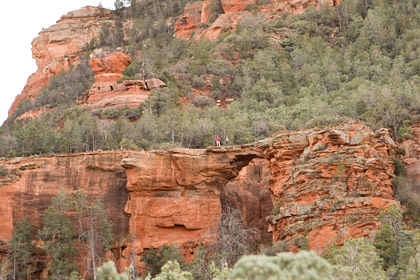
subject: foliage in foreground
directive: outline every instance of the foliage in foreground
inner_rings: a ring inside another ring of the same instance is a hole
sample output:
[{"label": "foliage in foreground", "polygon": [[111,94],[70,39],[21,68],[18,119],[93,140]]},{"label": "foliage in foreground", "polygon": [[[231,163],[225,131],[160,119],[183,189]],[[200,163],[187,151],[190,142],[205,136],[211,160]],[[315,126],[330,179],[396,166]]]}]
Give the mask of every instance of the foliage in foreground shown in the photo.
[{"label": "foliage in foreground", "polygon": [[318,256],[313,252],[301,251],[297,254],[289,253],[282,253],[275,256],[253,255],[242,257],[235,265],[228,279],[242,280],[249,279],[264,279],[268,280],[283,279],[296,279],[305,280],[326,279],[324,280],[334,279],[332,271],[332,266],[324,259]]}]

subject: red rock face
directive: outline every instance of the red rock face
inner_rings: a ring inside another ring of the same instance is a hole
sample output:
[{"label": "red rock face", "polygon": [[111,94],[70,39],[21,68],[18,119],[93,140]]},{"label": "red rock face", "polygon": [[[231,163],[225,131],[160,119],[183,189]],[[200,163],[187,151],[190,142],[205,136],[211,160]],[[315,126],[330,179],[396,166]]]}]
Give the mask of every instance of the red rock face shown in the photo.
[{"label": "red rock face", "polygon": [[[255,152],[233,148],[221,149],[194,150],[184,149],[169,151],[143,152],[124,160],[122,164],[127,170],[127,188],[131,195],[125,209],[126,213],[130,216],[129,231],[136,234],[136,253],[140,254],[145,250],[158,247],[165,244],[177,244],[187,256],[200,243],[207,244],[214,240],[221,212],[220,192],[228,181],[236,177],[242,168],[259,155]],[[131,247],[122,252],[128,264]]]},{"label": "red rock face", "polygon": [[222,0],[221,3],[222,6],[225,13],[241,12],[247,9],[250,5],[258,3],[257,2],[257,0]]},{"label": "red rock face", "polygon": [[184,9],[184,14],[178,19],[176,23],[174,32],[177,38],[185,39],[189,39],[192,33],[198,29],[198,24],[201,23],[201,19],[202,19],[201,15],[203,8],[203,4],[202,0],[197,2],[191,2],[186,5]]},{"label": "red rock face", "polygon": [[261,235],[260,243],[270,243],[272,239],[272,234],[268,232],[269,222],[266,218],[270,215],[273,206],[271,198],[271,192],[269,188],[270,174],[270,164],[268,160],[261,158],[254,158],[248,165],[241,169],[237,177],[227,183],[223,189],[221,196],[223,205],[227,205],[233,208],[241,211],[244,224],[251,228],[257,228]]},{"label": "red rock face", "polygon": [[211,0],[204,0],[202,5],[201,18],[201,23],[203,23],[207,24],[209,21],[211,9]]},{"label": "red rock face", "polygon": [[[9,241],[16,221],[29,217],[32,224],[37,228],[41,227],[43,211],[50,205],[51,199],[61,188],[67,192],[73,191],[80,187],[86,192],[89,200],[103,199],[109,218],[113,225],[113,233],[116,240],[120,240],[128,231],[128,222],[129,218],[124,211],[124,206],[128,199],[128,192],[126,188],[126,177],[124,169],[120,165],[121,160],[134,152],[113,151],[111,152],[85,153],[59,156],[32,158],[17,158],[0,162],[9,170],[10,177],[0,180],[0,196],[2,200],[0,204],[0,244]],[[36,280],[42,277],[46,272],[42,271],[48,260],[42,255],[36,256],[41,262],[34,276]],[[83,274],[87,268],[80,261],[80,270]],[[118,255],[113,253],[112,258],[117,259]]]},{"label": "red rock face", "polygon": [[[60,188],[70,192],[80,187],[87,193],[90,200],[102,198],[112,223],[115,240],[123,240],[130,233],[134,233],[136,237],[135,246],[136,258],[141,269],[140,256],[145,250],[167,244],[177,244],[182,248],[186,258],[190,258],[194,248],[200,243],[209,243],[214,240],[220,215],[221,204],[220,195],[223,188],[230,180],[235,179],[230,188],[232,193],[241,192],[239,186],[246,184],[249,193],[260,193],[260,198],[253,201],[263,201],[268,206],[270,199],[266,179],[257,184],[256,170],[260,170],[261,161],[267,163],[263,158],[251,164],[253,172],[245,171],[249,162],[261,155],[254,151],[231,147],[226,149],[188,150],[145,152],[133,151],[129,152],[119,151],[77,154],[35,158],[18,158],[1,162],[8,170],[11,176],[0,180],[0,195],[2,199],[0,206],[0,245],[10,240],[15,222],[28,216],[35,227],[40,228],[44,211],[50,204],[51,197],[57,194]],[[115,261],[121,270],[130,265],[132,248],[129,240],[114,244],[114,249],[107,253],[107,258]],[[37,257],[45,267],[48,260],[41,252]],[[235,203],[242,209],[253,209],[243,205],[247,200],[242,200]],[[41,267],[34,276],[40,278],[47,273]],[[81,260],[79,269],[83,276],[87,269]],[[257,215],[246,212],[248,221]],[[253,176],[253,181],[245,183],[249,176]],[[267,175],[266,164],[262,175]],[[253,220],[253,225],[257,225],[259,220]],[[0,254],[7,252],[0,247]],[[253,185],[259,190],[252,190]]]},{"label": "red rock face", "polygon": [[335,242],[339,244],[351,236],[368,236],[371,231],[380,229],[377,217],[379,210],[394,202],[392,195],[391,180],[393,176],[393,166],[387,152],[395,145],[385,129],[380,130],[374,133],[367,127],[350,120],[349,122],[323,129],[313,129],[290,132],[282,132],[273,137],[271,142],[263,144],[265,153],[271,164],[271,188],[273,195],[273,209],[270,219],[272,226],[274,242],[282,240],[291,243],[298,243],[304,236],[308,241],[310,248],[320,253],[327,247]]},{"label": "red rock face", "polygon": [[[188,3],[184,10],[184,14],[177,20],[175,30],[175,37],[183,39],[189,39],[192,37],[193,41],[198,41],[203,39],[212,40],[217,39],[220,34],[223,34],[231,30],[235,30],[237,25],[241,18],[251,10],[255,10],[269,19],[277,18],[284,12],[299,14],[303,13],[306,9],[312,5],[318,8],[325,4],[334,6],[339,4],[339,0],[276,0],[269,1],[269,3],[257,5],[259,1],[253,0],[220,0],[224,13],[220,14],[216,20],[209,26],[205,25],[209,22],[210,4],[210,0]],[[204,27],[199,27],[201,23]],[[192,35],[194,31],[194,37]]]},{"label": "red rock face", "polygon": [[128,80],[118,83],[118,80],[122,78],[124,69],[130,65],[132,61],[130,57],[121,52],[115,52],[117,53],[112,53],[103,58],[93,58],[90,60],[90,64],[95,74],[95,81],[90,90],[88,96],[82,96],[77,102],[78,105],[85,105],[91,108],[98,108],[121,107],[125,106],[132,107],[137,107],[146,100],[152,89],[166,87],[165,83],[158,79],[138,80]]},{"label": "red rock face", "polygon": [[215,40],[220,36],[218,35],[224,34],[231,30],[235,30],[237,25],[240,20],[245,14],[249,14],[249,12],[244,12],[242,13],[228,13],[219,15],[215,21],[206,29],[200,29],[196,31],[192,38],[193,41],[197,42],[203,39],[208,40]]},{"label": "red rock face", "polygon": [[[323,249],[335,242],[339,244],[349,237],[368,236],[371,231],[379,229],[378,215],[380,210],[395,202],[392,196],[391,182],[393,169],[388,153],[394,145],[386,129],[381,129],[374,133],[367,127],[352,120],[338,125],[297,131],[283,131],[269,139],[240,147],[234,146],[196,150],[180,149],[169,151],[116,151],[33,158],[18,158],[1,162],[9,171],[10,177],[0,179],[0,255],[5,253],[4,243],[10,239],[14,223],[28,215],[36,227],[40,227],[42,212],[49,206],[51,198],[61,187],[68,192],[80,187],[86,191],[90,199],[103,198],[114,227],[114,235],[121,240],[106,257],[115,261],[120,269],[130,265],[132,243],[126,238],[130,232],[135,235],[135,250],[138,269],[142,269],[140,261],[141,254],[147,250],[166,244],[178,244],[187,259],[191,259],[194,248],[200,243],[209,243],[214,240],[223,204],[227,204],[241,211],[246,225],[260,229],[264,240],[285,241],[297,250],[299,242],[306,239],[311,249],[321,253]],[[40,254],[39,258],[44,264],[48,261]],[[80,261],[80,268],[83,273],[87,270]],[[39,270],[37,276],[46,275],[45,271]]]},{"label": "red rock face", "polygon": [[35,97],[40,92],[43,87],[47,86],[51,77],[69,69],[70,65],[77,63],[79,56],[78,52],[94,37],[99,37],[102,27],[106,22],[112,26],[113,22],[110,18],[112,14],[110,10],[87,6],[83,8],[69,13],[65,15],[54,25],[40,32],[37,38],[32,41],[32,55],[35,60],[38,67],[38,71],[30,76],[21,94],[17,96],[9,111],[9,116],[15,111],[21,101]]}]

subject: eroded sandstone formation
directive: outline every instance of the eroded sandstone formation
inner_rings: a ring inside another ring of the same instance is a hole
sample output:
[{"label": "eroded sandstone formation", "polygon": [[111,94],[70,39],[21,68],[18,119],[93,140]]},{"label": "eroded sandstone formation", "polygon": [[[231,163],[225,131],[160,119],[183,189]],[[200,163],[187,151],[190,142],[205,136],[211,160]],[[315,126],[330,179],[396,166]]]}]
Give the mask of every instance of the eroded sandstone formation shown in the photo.
[{"label": "eroded sandstone formation", "polygon": [[270,176],[270,162],[264,158],[255,158],[238,173],[237,177],[229,181],[222,190],[221,197],[222,205],[226,205],[233,208],[241,211],[244,224],[251,228],[257,228],[261,235],[260,243],[271,243],[272,235],[268,230],[269,226],[269,222],[267,218],[271,213],[273,206],[271,198],[271,193],[269,188]]},{"label": "eroded sandstone formation", "polygon": [[202,19],[203,1],[198,1],[196,2],[191,2],[186,5],[184,9],[184,13],[177,21],[175,25],[175,34],[177,38],[186,39],[190,39],[191,33],[198,29],[198,24],[207,18],[204,15]]},{"label": "eroded sandstone formation", "polygon": [[[243,167],[247,166],[251,160],[262,156],[253,151],[247,151],[241,148],[230,147],[226,149],[208,149],[196,150],[184,149],[169,151],[162,151],[142,152],[124,160],[122,164],[127,170],[127,188],[130,194],[130,198],[125,209],[126,213],[130,216],[129,231],[136,235],[136,254],[140,254],[145,250],[151,248],[157,248],[165,244],[177,244],[186,256],[191,255],[198,244],[210,244],[215,238],[221,213],[221,205],[220,194],[225,185],[237,176]],[[131,248],[127,248],[122,254],[127,257],[131,252]],[[265,189],[268,191],[268,184]]]},{"label": "eroded sandstone formation", "polygon": [[[135,249],[137,262],[141,270],[140,255],[146,250],[166,244],[176,244],[182,248],[186,258],[191,260],[191,254],[199,243],[209,244],[214,240],[221,212],[220,194],[229,181],[229,194],[238,194],[224,201],[233,201],[232,205],[242,210],[245,220],[262,229],[260,218],[270,212],[270,194],[268,190],[267,172],[267,163],[256,150],[245,148],[230,147],[222,149],[210,149],[194,150],[184,149],[169,151],[117,151],[61,155],[45,157],[17,158],[0,162],[8,171],[10,176],[0,179],[0,195],[3,199],[0,205],[0,255],[6,253],[4,244],[10,240],[14,224],[19,220],[29,215],[31,223],[40,229],[44,210],[50,205],[51,197],[57,194],[60,188],[70,193],[80,187],[88,194],[89,200],[103,199],[113,227],[115,241],[113,249],[107,253],[107,258],[113,259],[121,270],[131,264],[132,243],[126,238],[130,233],[135,235]],[[42,278],[46,276],[46,265],[49,259],[40,251],[36,257],[39,262],[35,278]],[[87,268],[85,263],[79,259],[79,265],[82,275],[85,275]],[[253,192],[260,196],[252,199],[257,205],[243,205],[250,202]],[[252,209],[259,208],[258,203],[263,204],[261,213],[252,213]],[[246,186],[246,193],[242,194],[241,186]],[[245,198],[237,201],[238,197]]]},{"label": "eroded sandstone formation", "polygon": [[[293,250],[305,245],[320,253],[334,242],[341,243],[349,237],[368,236],[371,232],[379,229],[378,213],[391,203],[395,203],[391,186],[394,168],[389,155],[395,146],[386,129],[373,132],[366,126],[350,120],[341,124],[296,131],[281,131],[271,138],[247,145],[202,149],[178,149],[167,151],[115,151],[14,159],[0,161],[12,175],[0,180],[0,195],[2,199],[0,206],[0,255],[5,253],[4,245],[10,238],[14,223],[28,215],[35,226],[40,228],[42,212],[49,205],[51,197],[61,188],[69,192],[79,187],[86,191],[90,199],[103,198],[114,226],[113,230],[119,241],[107,255],[121,269],[130,265],[133,248],[139,269],[143,269],[139,258],[146,250],[166,244],[177,244],[187,259],[191,259],[194,248],[201,243],[208,244],[214,241],[223,206],[228,205],[241,211],[245,225],[259,229],[263,237],[262,242],[270,240],[287,242]],[[40,256],[42,269],[49,260]],[[135,235],[134,248],[129,238],[129,234]],[[79,263],[84,271],[83,263]]]},{"label": "eroded sandstone formation", "polygon": [[[60,189],[70,192],[82,187],[91,202],[96,199],[103,199],[109,218],[113,225],[113,233],[116,241],[120,239],[128,232],[128,217],[123,210],[128,198],[128,192],[126,188],[126,174],[120,163],[122,159],[136,152],[115,151],[105,152],[59,155],[48,157],[40,157],[18,158],[0,161],[3,166],[9,171],[9,176],[0,180],[0,196],[2,200],[0,204],[0,245],[10,240],[14,225],[18,221],[28,216],[32,224],[37,228],[41,227],[43,211],[51,204],[51,198],[57,194]],[[42,255],[36,257],[40,261],[34,278],[42,278],[46,273],[42,271],[49,260]],[[80,269],[86,271],[82,263]],[[118,254],[112,257],[117,258]]]},{"label": "eroded sandstone formation", "polygon": [[175,37],[183,39],[191,39],[196,42],[203,39],[212,40],[217,39],[220,34],[223,34],[231,30],[235,30],[238,23],[244,16],[251,15],[251,12],[256,11],[268,19],[272,19],[281,16],[282,13],[287,12],[294,14],[302,14],[306,9],[312,5],[319,9],[323,5],[330,5],[334,6],[339,4],[339,0],[275,0],[267,1],[263,4],[256,0],[220,0],[223,11],[209,26],[209,19],[212,13],[211,9],[210,0],[196,2],[188,3],[184,10],[184,14],[179,17],[176,23],[175,30]]},{"label": "eroded sandstone formation", "polygon": [[103,58],[93,58],[90,60],[90,64],[95,75],[95,81],[88,94],[80,97],[77,101],[77,105],[85,105],[91,108],[97,109],[97,108],[120,107],[126,106],[131,107],[136,107],[145,101],[153,89],[167,86],[160,80],[155,78],[144,80],[127,80],[120,82],[119,81],[123,76],[123,70],[132,63],[131,57],[121,52],[116,52],[107,55]]},{"label": "eroded sandstone formation", "polygon": [[385,208],[391,203],[395,203],[392,191],[391,180],[394,176],[392,162],[388,154],[395,145],[385,128],[374,133],[366,126],[353,121],[349,121],[338,125],[321,129],[309,129],[305,130],[280,132],[270,141],[260,144],[270,162],[271,168],[271,188],[274,205],[270,218],[273,241],[285,241],[296,244],[308,243],[311,249],[320,253],[333,243],[341,243],[350,237],[368,236],[372,231],[379,229],[378,215],[380,210]]},{"label": "eroded sandstone formation", "polygon": [[[9,111],[9,117],[15,112],[21,102],[33,98],[47,85],[52,77],[78,63],[83,48],[94,38],[98,38],[105,23],[111,26],[115,23],[112,17],[112,11],[101,8],[88,6],[69,13],[61,17],[56,24],[40,32],[38,36],[32,43],[32,52],[38,68],[36,72],[30,76],[21,94],[16,97]],[[280,16],[282,12],[300,13],[313,4],[319,6],[323,4],[338,5],[338,0],[325,0],[321,1],[309,0],[278,0],[270,1],[263,5],[257,5],[259,1],[253,0],[240,1],[234,0],[221,0],[221,6],[224,11],[209,23],[212,16],[212,5],[210,0],[191,2],[185,6],[184,14],[179,17],[175,25],[175,36],[179,38],[190,39],[197,41],[202,39],[215,40],[219,35],[235,29],[240,20],[256,11],[269,19]],[[92,107],[99,108],[125,106],[134,107],[142,103],[147,96],[147,92],[141,92],[142,84],[131,87],[119,84],[116,89],[110,85],[100,88],[92,89],[90,99]],[[85,104],[88,100],[86,95],[78,100],[78,105]],[[37,112],[32,112],[27,116],[37,116]],[[131,23],[128,20],[124,25],[129,27]],[[120,91],[121,95],[114,93],[114,89]],[[100,100],[103,96],[107,100]]]},{"label": "eroded sandstone formation", "polygon": [[51,77],[69,69],[70,65],[77,63],[80,55],[78,52],[95,37],[99,37],[102,27],[106,23],[112,25],[111,15],[111,11],[106,9],[88,6],[78,10],[70,12],[60,18],[55,25],[41,31],[32,43],[32,56],[36,61],[38,69],[35,73],[30,76],[21,94],[17,96],[9,111],[9,117],[16,109],[21,101],[33,98],[40,92],[43,87],[47,86]]}]

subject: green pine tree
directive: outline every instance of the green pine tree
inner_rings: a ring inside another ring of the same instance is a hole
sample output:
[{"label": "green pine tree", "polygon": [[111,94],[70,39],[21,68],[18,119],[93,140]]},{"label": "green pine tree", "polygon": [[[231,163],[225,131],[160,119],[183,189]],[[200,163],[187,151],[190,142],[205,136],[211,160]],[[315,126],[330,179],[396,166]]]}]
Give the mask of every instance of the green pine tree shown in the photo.
[{"label": "green pine tree", "polygon": [[30,275],[34,268],[33,265],[34,260],[33,256],[35,248],[33,242],[34,233],[34,229],[30,222],[28,216],[23,220],[21,220],[16,223],[9,246],[9,261],[12,266],[12,271],[11,276],[13,280],[20,279],[27,279]]},{"label": "green pine tree", "polygon": [[68,210],[68,203],[66,195],[61,189],[60,192],[51,200],[51,204],[44,213],[43,222],[43,226],[41,230],[39,230],[39,235],[42,239],[46,240],[43,248],[51,258],[51,262],[49,265],[49,272],[52,278],[59,280],[64,279],[77,269],[74,259],[76,252],[74,245],[74,239],[73,224],[66,215],[66,211]]}]

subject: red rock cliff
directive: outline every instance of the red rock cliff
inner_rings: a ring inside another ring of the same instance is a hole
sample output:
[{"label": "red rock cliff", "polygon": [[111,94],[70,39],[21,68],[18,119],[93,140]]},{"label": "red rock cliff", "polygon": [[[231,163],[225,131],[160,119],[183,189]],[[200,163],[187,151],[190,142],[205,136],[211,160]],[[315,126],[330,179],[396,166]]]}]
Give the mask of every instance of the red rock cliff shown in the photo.
[{"label": "red rock cliff", "polygon": [[[266,180],[254,185],[256,178],[252,179],[246,175],[255,173],[246,171],[248,165],[252,160],[252,170],[256,170],[261,163],[265,161],[259,153],[248,149],[230,147],[226,149],[213,149],[193,150],[183,149],[171,151],[131,152],[116,151],[53,156],[49,157],[21,158],[0,161],[10,173],[9,177],[0,179],[0,195],[2,199],[0,206],[0,245],[9,242],[15,222],[28,216],[35,227],[40,228],[43,212],[50,204],[51,197],[57,194],[59,189],[69,192],[81,187],[87,194],[90,200],[102,198],[112,223],[115,240],[123,240],[130,232],[136,235],[135,249],[138,262],[142,253],[149,248],[157,248],[164,244],[178,244],[188,259],[195,247],[200,243],[208,243],[212,241],[217,230],[221,206],[220,194],[225,185],[230,181],[238,188],[229,191],[237,197],[244,196],[239,186],[246,184],[248,193],[260,193],[259,197],[253,198],[256,205],[245,206],[247,199],[235,203],[240,210],[260,208],[258,203],[264,204],[262,212],[254,213],[244,213],[245,221],[252,220],[254,225],[262,229],[261,221],[251,218],[265,216],[269,214],[271,201]],[[107,253],[107,257],[113,259],[121,270],[130,265],[132,248],[130,242],[115,243],[113,250]],[[46,266],[48,259],[42,254],[37,256],[39,263],[35,278],[46,278]],[[83,275],[87,270],[81,260],[78,265]],[[6,252],[0,248],[0,256]],[[265,168],[265,173],[260,176],[268,175]],[[248,198],[253,195],[247,194]]]},{"label": "red rock cliff", "polygon": [[[70,191],[80,187],[86,191],[90,198],[103,198],[114,226],[114,235],[123,237],[135,233],[135,251],[137,261],[144,251],[169,243],[179,245],[188,259],[197,244],[213,242],[223,202],[241,210],[246,225],[259,228],[262,232],[264,240],[285,241],[292,245],[292,250],[305,238],[312,249],[321,252],[327,246],[335,242],[339,243],[351,236],[368,236],[371,231],[379,229],[378,215],[380,210],[395,202],[392,196],[391,181],[393,174],[393,166],[388,155],[394,144],[385,129],[373,132],[366,126],[353,121],[349,121],[338,125],[297,131],[283,131],[269,139],[240,147],[235,146],[194,150],[182,149],[167,151],[116,151],[15,159],[0,162],[8,169],[11,176],[0,180],[0,195],[2,199],[0,206],[0,245],[9,240],[16,221],[28,215],[35,226],[39,227],[43,210],[49,205],[51,197],[61,188]],[[120,269],[129,265],[132,249],[131,242],[115,244],[113,250],[106,255],[115,260]]]},{"label": "red rock cliff", "polygon": [[382,129],[374,133],[366,126],[352,121],[321,129],[312,129],[297,131],[289,131],[278,133],[270,142],[261,144],[271,165],[271,183],[270,188],[272,192],[274,205],[270,218],[274,241],[284,241],[297,244],[303,240],[307,240],[311,249],[320,252],[335,242],[339,244],[350,237],[361,236],[368,236],[372,231],[380,229],[377,217],[381,209],[394,202],[391,184],[393,176],[393,165],[388,154],[394,145],[386,130]]},{"label": "red rock cliff", "polygon": [[[123,165],[127,170],[127,188],[130,194],[130,198],[125,209],[126,213],[130,216],[129,231],[136,234],[136,254],[140,254],[146,249],[158,247],[165,244],[176,244],[182,248],[187,257],[199,243],[208,244],[214,240],[221,213],[221,204],[220,195],[222,190],[230,180],[234,179],[253,158],[262,157],[258,153],[240,148],[230,147],[226,149],[214,149],[192,150],[184,149],[169,151],[143,152],[122,161]],[[254,185],[255,189],[266,188],[266,203],[269,204],[268,184],[264,186]],[[128,256],[131,251],[131,247],[121,253]],[[247,201],[242,201],[238,205],[245,208]],[[242,194],[242,190],[237,188],[234,192]],[[243,181],[247,177],[242,175]],[[254,201],[259,199],[254,197]]]},{"label": "red rock cliff", "polygon": [[120,83],[117,81],[123,77],[123,70],[132,63],[131,57],[121,52],[109,53],[105,58],[93,58],[90,60],[90,64],[95,75],[95,81],[87,95],[81,96],[77,102],[78,106],[83,104],[89,107],[97,109],[97,108],[118,107],[126,106],[131,107],[136,107],[145,101],[153,89],[157,88],[166,87],[165,83],[156,78],[144,80],[126,80]]},{"label": "red rock cliff", "polygon": [[244,16],[249,15],[251,10],[259,13],[269,19],[279,17],[282,13],[287,12],[295,14],[302,14],[306,9],[312,5],[319,9],[324,4],[334,6],[339,4],[339,0],[273,0],[269,1],[265,4],[261,4],[256,0],[220,0],[223,11],[214,22],[208,25],[209,15],[211,12],[211,6],[208,0],[202,1],[188,3],[185,7],[184,14],[179,17],[175,26],[175,37],[183,39],[192,39],[196,41],[204,39],[211,40],[217,39],[220,34],[224,34],[230,30],[235,30],[238,23]]},{"label": "red rock cliff", "polygon": [[76,63],[79,58],[78,52],[95,37],[99,37],[102,26],[106,23],[112,24],[111,15],[111,11],[106,9],[88,6],[69,13],[61,17],[56,24],[40,32],[36,38],[32,41],[32,56],[36,61],[38,69],[35,73],[30,76],[21,94],[16,97],[9,111],[9,116],[16,110],[20,102],[34,97],[40,92],[43,87],[47,86],[51,77],[58,74],[64,70],[68,70],[70,65]]},{"label": "red rock cliff", "polygon": [[[0,196],[2,200],[0,204],[0,244],[10,240],[14,224],[27,216],[35,227],[40,228],[44,210],[50,205],[51,199],[61,189],[70,192],[80,187],[85,191],[91,201],[95,199],[103,199],[109,217],[113,225],[113,233],[117,240],[128,232],[128,217],[124,212],[124,206],[128,198],[128,193],[126,187],[126,177],[124,169],[120,165],[121,160],[128,156],[131,152],[113,151],[109,152],[88,153],[53,156],[49,157],[19,158],[0,162],[8,169],[10,176],[0,181]],[[38,270],[34,275],[36,279],[45,276],[45,271],[42,271],[45,267],[48,260],[42,255],[37,257],[40,262],[37,266]],[[81,264],[80,271],[86,271],[86,267]],[[113,258],[119,258],[116,254]]]}]

